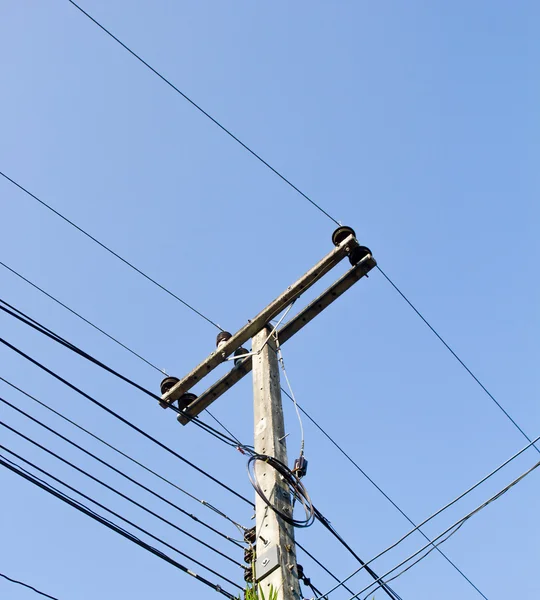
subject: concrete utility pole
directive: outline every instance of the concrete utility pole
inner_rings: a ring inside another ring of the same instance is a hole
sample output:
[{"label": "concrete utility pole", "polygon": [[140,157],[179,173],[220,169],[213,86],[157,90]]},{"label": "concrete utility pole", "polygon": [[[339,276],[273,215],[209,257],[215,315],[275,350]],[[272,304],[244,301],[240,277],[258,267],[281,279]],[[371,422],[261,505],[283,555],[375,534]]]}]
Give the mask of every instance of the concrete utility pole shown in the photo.
[{"label": "concrete utility pole", "polygon": [[[218,335],[217,349],[182,379],[168,377],[162,381],[160,405],[165,409],[177,400],[180,411],[178,421],[185,426],[253,369],[254,411],[254,445],[256,454],[261,456],[253,464],[255,481],[268,503],[256,493],[256,525],[252,542],[256,542],[254,587],[263,591],[267,600],[272,589],[278,600],[301,600],[295,551],[294,528],[285,517],[292,514],[293,509],[289,485],[272,465],[263,459],[275,458],[285,470],[285,474],[293,479],[295,490],[300,485],[298,473],[292,475],[288,467],[279,373],[275,336],[280,347],[377,265],[369,249],[359,245],[351,227],[341,226],[332,235],[333,249],[320,261],[233,335],[223,331]],[[268,324],[346,257],[353,266],[331,286],[270,336],[272,330]],[[235,356],[234,367],[202,393],[198,395],[188,392],[218,366]],[[240,346],[252,338],[252,353]]]},{"label": "concrete utility pole", "polygon": [[[255,354],[253,362],[254,424],[254,447],[257,454],[272,456],[284,464],[288,465],[279,370],[275,341],[268,337],[272,330],[265,328],[254,336],[252,350]],[[262,578],[261,586],[267,600],[271,589],[277,591],[279,600],[301,600],[296,561],[293,526],[285,522],[257,495],[256,500],[256,537],[257,579]],[[292,504],[288,487],[274,468],[264,462],[258,461],[254,465],[255,475],[265,495],[279,511],[292,515]]]}]

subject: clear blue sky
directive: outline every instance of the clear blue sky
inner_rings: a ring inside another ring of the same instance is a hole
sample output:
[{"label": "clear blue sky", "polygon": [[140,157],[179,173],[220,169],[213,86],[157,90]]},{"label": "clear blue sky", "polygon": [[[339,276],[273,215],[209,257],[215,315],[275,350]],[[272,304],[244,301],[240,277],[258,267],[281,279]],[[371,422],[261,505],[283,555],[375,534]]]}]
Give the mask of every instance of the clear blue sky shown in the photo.
[{"label": "clear blue sky", "polygon": [[[532,438],[540,434],[539,388],[538,174],[540,82],[539,5],[533,1],[273,2],[80,0],[87,10],[344,224],[351,224],[382,266]],[[0,169],[228,329],[234,332],[330,249],[333,224],[124,51],[65,0],[40,1],[0,1]],[[413,520],[422,520],[525,445],[526,441],[377,272],[350,291],[284,348],[287,370],[299,401]],[[182,376],[214,349],[215,329],[89,241],[2,178],[1,259],[171,374]],[[214,592],[2,469],[0,571],[63,599],[218,598]],[[535,473],[469,522],[442,548],[490,599],[538,599],[539,473]],[[1,334],[245,495],[253,498],[243,456],[192,427],[180,428],[170,411],[162,411],[148,398],[3,316]],[[411,525],[306,421],[307,486],[315,503],[366,560],[407,532]],[[250,525],[250,509],[4,348],[1,374],[245,524]],[[161,376],[0,267],[2,297],[152,390],[158,390]],[[241,583],[240,570],[2,429],[3,443]],[[227,552],[229,546],[2,405],[0,418]],[[405,600],[477,600],[481,597],[435,552],[393,584]],[[234,528],[95,443],[1,383],[0,394],[233,536]],[[535,462],[539,455],[533,449],[425,530],[435,536]],[[251,381],[248,377],[215,405],[214,411],[243,441],[252,441]],[[341,578],[355,568],[355,561],[317,524],[297,538]],[[381,573],[424,544],[419,534],[374,565]],[[300,434],[289,402],[285,403],[290,459],[295,456]],[[299,552],[299,559],[318,588],[328,590],[331,579]],[[12,600],[34,599],[34,593],[0,580],[0,597]],[[358,591],[370,581],[361,574],[350,583]],[[331,598],[349,598],[342,590]]]}]

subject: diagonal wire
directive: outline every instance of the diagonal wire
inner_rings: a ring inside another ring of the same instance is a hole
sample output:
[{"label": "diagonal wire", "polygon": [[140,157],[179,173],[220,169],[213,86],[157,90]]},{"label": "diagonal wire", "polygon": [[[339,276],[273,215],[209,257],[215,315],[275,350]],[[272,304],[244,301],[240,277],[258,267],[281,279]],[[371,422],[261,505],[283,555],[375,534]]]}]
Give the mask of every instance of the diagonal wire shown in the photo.
[{"label": "diagonal wire", "polygon": [[[229,598],[229,600],[237,600],[236,597],[222,589],[220,585],[212,583],[179,563],[161,551],[151,546],[123,528],[95,512],[88,507],[52,486],[8,459],[0,457],[0,465],[18,475],[97,521],[155,555],[176,567]],[[138,530],[180,554],[182,553],[159,538],[74,488],[46,472],[27,460],[9,451],[13,455],[17,456],[21,460],[74,492]],[[223,579],[228,581],[227,579],[207,566],[197,561],[190,556],[185,556],[195,563]],[[236,583],[230,582],[234,586],[240,588]]]},{"label": "diagonal wire", "polygon": [[218,329],[223,330],[220,326],[170,290],[148,275],[129,261],[121,256],[88,232],[66,217],[58,211],[25,188],[0,170],[0,175],[38,202],[43,206],[83,234],[126,265],[178,301],[193,312]]},{"label": "diagonal wire", "polygon": [[187,459],[142,429],[120,415],[79,388],[47,367],[4,339],[0,337],[0,343],[6,346],[65,385],[128,426],[132,429],[197,471],[251,506],[254,506],[253,503],[236,491]]},{"label": "diagonal wire", "polygon": [[[338,450],[381,494],[388,500],[413,527],[418,527],[415,523],[400,507],[358,464],[319,424],[302,406],[298,404],[299,409],[315,426]],[[477,591],[485,600],[489,600],[486,596],[458,566],[437,546],[436,549],[441,556]],[[431,541],[429,537],[420,529],[417,530],[427,541]],[[293,401],[291,396],[285,389],[281,388],[283,393]]]},{"label": "diagonal wire", "polygon": [[[161,374],[167,374],[160,368],[102,329],[58,299],[30,280],[25,277],[20,273],[3,262],[0,261],[0,266],[2,266],[25,282],[30,285],[56,303],[93,328],[97,331],[102,334]],[[212,413],[207,408],[206,413],[225,431],[238,442],[238,438]]]},{"label": "diagonal wire", "polygon": [[[526,477],[540,466],[540,460],[504,488],[492,496],[487,500],[449,527],[435,538],[433,541],[439,543],[443,543],[455,533],[471,518],[492,503],[497,500]],[[394,567],[385,573],[380,579],[389,575],[418,555],[429,548],[430,544],[427,544]],[[373,585],[372,583],[348,600],[354,600]],[[427,556],[433,549],[432,547],[429,551],[413,564],[415,564]],[[399,575],[409,569],[404,569]],[[368,562],[375,561],[375,557]]]},{"label": "diagonal wire", "polygon": [[12,583],[22,586],[31,590],[37,594],[52,600],[58,600],[57,598],[39,590],[32,586],[24,582],[17,580],[13,579],[2,573],[0,573],[0,577],[1,577]]},{"label": "diagonal wire", "polygon": [[[245,527],[236,522],[224,513],[206,501],[198,498],[192,494],[129,455],[120,450],[103,439],[40,400],[4,378],[0,376],[0,380],[54,414],[90,436],[112,450],[153,475],[177,490],[211,510],[231,523],[241,531],[245,531]],[[224,535],[199,519],[193,514],[187,515],[196,521],[222,535]],[[230,539],[229,536],[224,536]]]},{"label": "diagonal wire", "polygon": [[[189,513],[156,492],[94,454],[75,442],[40,421],[0,396],[0,402],[1,402],[64,441],[132,483],[154,496],[185,515],[191,516]],[[0,425],[8,429],[19,436],[92,479],[103,486],[138,506],[182,533],[235,563],[238,564],[229,557],[224,555],[216,549],[210,546],[175,524],[170,522],[129,498],[114,488],[112,488],[100,480],[71,463],[20,432],[12,428],[8,425],[0,421]],[[213,532],[218,534],[238,546],[243,547],[243,544],[236,542],[221,532],[207,525]],[[197,521],[204,524],[201,520],[195,519]]]},{"label": "diagonal wire", "polygon": [[[22,322],[42,334],[110,373],[159,402],[161,401],[161,397],[110,367],[59,335],[0,298],[0,310]],[[191,418],[191,420],[194,424],[206,431],[221,441],[236,448],[238,444],[237,438],[229,438],[223,433],[218,431],[202,421],[197,417]],[[169,403],[168,408],[179,414],[182,412],[179,407]],[[214,418],[217,422],[221,424],[214,416]]]},{"label": "diagonal wire", "polygon": [[270,170],[289,186],[309,202],[323,214],[339,226],[341,224],[335,219],[325,210],[263,158],[240,139],[187,95],[147,62],[138,54],[130,48],[75,2],[72,0],[68,0],[71,4],[109,36],[119,44],[135,58],[152,72],[177,93],[181,96],[225,133]]},{"label": "diagonal wire", "polygon": [[[390,278],[378,265],[377,268],[382,275],[405,301],[445,347],[487,395],[510,421],[526,440],[531,441],[531,439],[500,403],[496,399],[493,395],[484,385],[465,363],[457,354],[437,331],[427,320]],[[540,449],[535,445],[536,452],[540,453]]]}]

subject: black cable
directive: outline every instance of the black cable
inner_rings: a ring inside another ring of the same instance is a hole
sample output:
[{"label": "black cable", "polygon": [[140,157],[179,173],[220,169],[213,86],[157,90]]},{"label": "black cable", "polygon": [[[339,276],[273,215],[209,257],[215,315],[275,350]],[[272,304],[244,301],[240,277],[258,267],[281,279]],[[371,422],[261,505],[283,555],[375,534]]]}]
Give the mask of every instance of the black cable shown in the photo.
[{"label": "black cable", "polygon": [[[295,527],[309,527],[313,522],[315,518],[344,546],[375,580],[381,580],[378,576],[354,551],[337,532],[323,514],[314,507],[304,486],[294,472],[276,458],[266,455],[254,454],[248,459],[247,468],[250,481],[259,496],[268,507],[274,511],[282,520]],[[288,487],[293,498],[301,502],[306,514],[306,518],[301,520],[295,519],[292,514],[288,514],[277,508],[264,493],[258,481],[254,469],[255,461],[260,461],[268,464],[279,473],[283,481]],[[401,600],[400,596],[389,587],[386,583],[382,581],[382,589],[394,600]]]},{"label": "black cable", "polygon": [[[0,465],[6,468],[66,503],[124,537],[200,581],[231,600],[238,600],[232,594],[222,589],[220,585],[213,583],[192,571],[172,558],[138,538],[131,533],[96,513],[86,506],[28,472],[0,457]],[[107,511],[166,546],[170,546],[158,538],[109,509],[53,477],[28,461],[19,457],[26,463],[32,466],[73,491]],[[211,568],[199,564],[209,571],[213,572]],[[238,585],[232,581],[232,585],[241,589]],[[218,576],[225,580],[222,576],[214,572]],[[195,562],[191,557],[186,556]],[[175,551],[177,550],[171,547]]]},{"label": "black cable", "polygon": [[328,520],[318,509],[314,508],[316,518],[349,552],[361,565],[366,571],[376,582],[380,582],[381,587],[392,600],[402,600],[398,594],[376,574],[374,570],[369,567],[337,532]]},{"label": "black cable", "polygon": [[134,57],[161,79],[165,83],[186,100],[195,108],[235,141],[282,180],[333,222],[339,226],[339,222],[282,174],[223,125],[177,87],[170,81],[130,48],[72,0],[67,0],[104,32],[118,43]]},{"label": "black cable", "polygon": [[[301,405],[297,403],[299,409],[315,426],[339,451],[347,459],[400,513],[413,527],[417,527],[416,523],[403,511],[400,507],[353,459],[320,425]],[[489,600],[485,595],[470,579],[437,545],[435,548],[439,553],[485,600]],[[283,388],[280,389],[290,400],[294,402],[294,398]],[[417,530],[427,541],[431,541],[429,537],[420,529]]]},{"label": "black cable", "polygon": [[[112,465],[65,436],[38,420],[0,396],[0,401],[51,433],[124,478],[167,504],[183,514],[192,517],[189,513],[153,490],[123,472]],[[232,560],[229,556],[224,554],[183,529],[123,494],[116,489],[108,485],[40,444],[4,423],[0,420],[0,425],[10,430],[31,443],[105,487],[159,519],[206,547],[226,558],[238,566],[243,567],[243,565]],[[193,517],[195,521],[205,525],[206,527],[238,546],[243,548],[243,544],[233,540],[218,530],[198,519]]]},{"label": "black cable", "polygon": [[41,591],[30,585],[21,581],[13,579],[2,573],[0,573],[0,577],[4,578],[10,582],[24,587],[29,589],[42,596],[48,598],[52,600],[58,600],[58,598],[52,596],[46,593]]},{"label": "black cable", "polygon": [[[91,355],[60,335],[45,326],[22,311],[13,306],[0,298],[0,303],[6,306],[0,306],[0,310],[13,317],[42,334],[110,373],[154,399],[161,402],[161,397],[130,379]],[[192,417],[190,421],[223,442],[233,447],[237,447],[238,443],[236,439],[231,438],[207,424],[201,421],[199,417]],[[169,408],[178,414],[183,412],[173,404],[169,404]]]},{"label": "black cable", "polygon": [[[99,327],[76,311],[42,288],[6,264],[0,261],[0,265],[43,294],[84,322],[136,357],[161,374],[167,374],[161,369],[150,361]],[[236,439],[233,433],[216,417],[211,413],[209,409],[206,409],[207,414],[223,428],[231,437]]]},{"label": "black cable", "polygon": [[255,507],[253,503],[243,496],[187,459],[158,440],[114,411],[59,375],[45,366],[2,338],[0,338],[0,343],[8,347],[21,356],[50,375],[63,383],[70,388],[126,425],[166,451],[208,478],[218,485],[249,505]]},{"label": "black cable", "polygon": [[174,298],[213,326],[222,331],[221,327],[174,293],[155,280],[124,258],[93,236],[73,222],[18,183],[0,170],[0,175],[2,176],[28,195],[86,236],[139,274]]},{"label": "black cable", "polygon": [[[234,525],[243,532],[246,528],[233,520],[224,513],[206,501],[198,498],[192,494],[137,460],[106,441],[61,413],[4,378],[0,376],[0,380],[43,407],[85,433],[112,450],[171,486],[221,516]],[[206,523],[191,513],[185,513],[191,518],[202,525],[210,529],[243,547],[244,545],[223,534]]]},{"label": "black cable", "polygon": [[164,375],[164,371],[154,364],[105,331],[68,306],[36,284],[25,277],[20,273],[3,262],[0,261],[0,265],[43,294],[84,322],[108,338],[157,371]]},{"label": "black cable", "polygon": [[[390,278],[378,265],[377,268],[383,276],[406,302],[452,355],[474,380],[503,413],[511,422],[514,426],[522,435],[526,439],[531,443],[531,439],[482,383],[465,363],[434,328]],[[540,453],[540,449],[534,444],[534,448]]]},{"label": "black cable", "polygon": [[[274,511],[282,520],[291,525],[298,528],[302,528],[311,526],[315,520],[314,508],[308,493],[305,487],[300,480],[289,468],[277,459],[268,455],[254,454],[248,459],[247,466],[247,470],[250,481],[256,492],[266,505]],[[289,489],[293,498],[301,503],[304,509],[305,515],[305,519],[295,519],[292,513],[288,514],[278,509],[265,494],[260,485],[257,479],[255,471],[255,463],[258,461],[263,462],[269,465],[279,473],[284,483]]]}]

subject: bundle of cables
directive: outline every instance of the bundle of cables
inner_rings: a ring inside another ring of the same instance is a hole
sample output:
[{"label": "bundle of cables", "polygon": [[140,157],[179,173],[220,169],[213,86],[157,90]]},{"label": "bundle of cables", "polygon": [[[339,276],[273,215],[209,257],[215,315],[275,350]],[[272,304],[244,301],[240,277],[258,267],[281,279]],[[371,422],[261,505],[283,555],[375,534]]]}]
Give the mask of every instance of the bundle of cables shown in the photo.
[{"label": "bundle of cables", "polygon": [[[308,493],[306,489],[294,471],[274,457],[260,454],[253,454],[249,459],[247,465],[248,474],[250,481],[258,495],[268,507],[274,511],[278,516],[286,522],[296,527],[302,528],[311,526],[315,519],[315,510]],[[277,471],[288,488],[293,500],[293,508],[296,501],[302,505],[305,515],[305,519],[295,519],[292,513],[288,514],[277,508],[265,494],[260,485],[255,472],[255,463],[258,461],[266,463]]]}]

